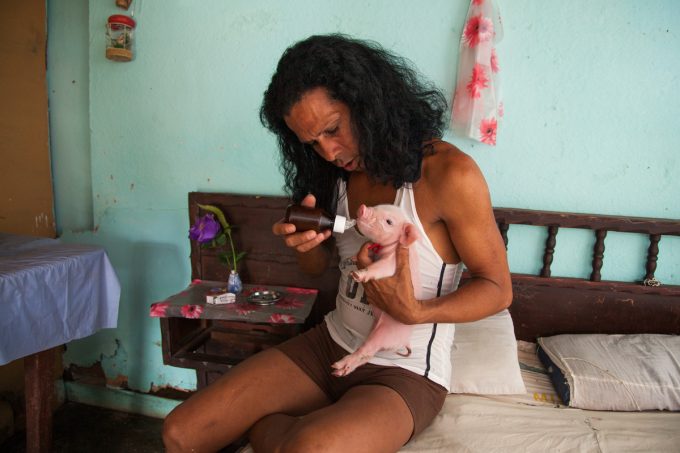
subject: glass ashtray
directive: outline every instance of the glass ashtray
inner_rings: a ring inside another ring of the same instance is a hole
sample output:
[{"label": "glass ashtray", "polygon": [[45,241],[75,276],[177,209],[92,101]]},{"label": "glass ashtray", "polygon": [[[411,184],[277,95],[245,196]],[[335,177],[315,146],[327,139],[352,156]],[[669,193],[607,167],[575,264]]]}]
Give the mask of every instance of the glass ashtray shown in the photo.
[{"label": "glass ashtray", "polygon": [[270,305],[275,303],[281,299],[281,294],[276,291],[262,290],[260,291],[256,291],[251,294],[247,297],[248,302],[259,305]]}]

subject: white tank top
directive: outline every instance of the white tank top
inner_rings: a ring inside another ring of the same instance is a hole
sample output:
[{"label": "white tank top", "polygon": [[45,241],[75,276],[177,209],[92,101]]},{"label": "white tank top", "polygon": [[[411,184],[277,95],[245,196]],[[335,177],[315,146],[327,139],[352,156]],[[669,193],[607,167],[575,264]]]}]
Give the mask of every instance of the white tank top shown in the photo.
[{"label": "white tank top", "polygon": [[[341,274],[335,310],[327,314],[325,318],[329,332],[334,341],[349,352],[354,352],[364,341],[371,329],[374,321],[372,311],[365,298],[362,286],[351,278],[350,272],[357,267],[350,261],[367,239],[351,228],[343,234],[335,234],[340,260],[339,266]],[[378,353],[370,362],[378,365],[399,366],[424,376],[449,390],[451,373],[450,351],[454,336],[454,324],[431,323],[414,325],[410,345],[413,352],[407,357],[402,357],[395,353],[387,351]],[[462,262],[454,265],[444,263],[427,236],[417,215],[412,186],[408,183],[398,190],[394,204],[402,208],[410,222],[416,226],[421,234],[421,238],[416,244],[419,262],[420,281],[422,288],[415,290],[421,299],[429,299],[444,295],[457,289],[463,268]],[[345,181],[340,180],[339,184],[337,214],[351,218],[355,217],[354,213],[350,214],[348,210]]]}]

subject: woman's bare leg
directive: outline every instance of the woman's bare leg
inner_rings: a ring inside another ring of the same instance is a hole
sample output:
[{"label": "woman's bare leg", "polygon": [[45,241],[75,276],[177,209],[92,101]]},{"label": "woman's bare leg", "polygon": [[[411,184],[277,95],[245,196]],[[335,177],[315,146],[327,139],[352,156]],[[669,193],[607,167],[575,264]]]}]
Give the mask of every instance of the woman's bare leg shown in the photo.
[{"label": "woman's bare leg", "polygon": [[249,437],[254,450],[259,453],[356,452],[395,452],[407,442],[413,431],[413,418],[407,405],[397,392],[387,387],[378,385],[367,385],[352,388],[337,402],[314,411],[303,417],[298,418],[277,414],[270,415],[263,418],[251,429]]},{"label": "woman's bare leg", "polygon": [[330,403],[324,392],[291,360],[283,353],[275,349],[268,349],[248,359],[232,369],[212,384],[198,392],[173,410],[167,417],[164,424],[163,439],[168,453],[185,451],[198,452],[216,451],[241,437],[253,425],[264,416],[276,413],[283,413],[291,415],[302,415],[320,408]]}]

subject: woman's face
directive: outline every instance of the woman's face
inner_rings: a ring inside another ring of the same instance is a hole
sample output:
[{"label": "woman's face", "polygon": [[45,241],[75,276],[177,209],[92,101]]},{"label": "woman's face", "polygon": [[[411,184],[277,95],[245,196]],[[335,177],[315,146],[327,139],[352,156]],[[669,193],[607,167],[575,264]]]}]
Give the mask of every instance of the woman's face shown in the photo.
[{"label": "woman's face", "polygon": [[331,163],[348,171],[363,171],[363,164],[351,126],[351,118],[348,106],[342,102],[331,98],[325,88],[315,88],[304,93],[299,101],[292,106],[289,112],[284,118],[287,125],[296,135],[301,142],[311,146],[319,156]]}]

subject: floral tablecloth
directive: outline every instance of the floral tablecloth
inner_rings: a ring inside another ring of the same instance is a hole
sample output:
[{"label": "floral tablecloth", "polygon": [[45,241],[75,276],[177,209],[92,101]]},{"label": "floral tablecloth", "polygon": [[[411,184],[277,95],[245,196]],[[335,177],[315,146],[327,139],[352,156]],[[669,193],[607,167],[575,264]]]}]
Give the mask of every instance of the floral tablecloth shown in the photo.
[{"label": "floral tablecloth", "polygon": [[[226,282],[194,280],[185,290],[164,300],[152,304],[150,310],[150,317],[179,317],[195,319],[213,319],[275,324],[279,323],[292,324],[302,324],[309,314],[318,294],[318,290],[302,288],[267,285],[258,285],[244,284],[244,291],[237,295],[235,303],[223,304],[210,304],[206,302],[206,297],[210,291],[227,286]],[[281,299],[270,305],[260,305],[249,302],[248,297],[256,291],[276,291],[281,295]]]}]

